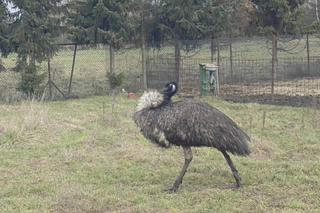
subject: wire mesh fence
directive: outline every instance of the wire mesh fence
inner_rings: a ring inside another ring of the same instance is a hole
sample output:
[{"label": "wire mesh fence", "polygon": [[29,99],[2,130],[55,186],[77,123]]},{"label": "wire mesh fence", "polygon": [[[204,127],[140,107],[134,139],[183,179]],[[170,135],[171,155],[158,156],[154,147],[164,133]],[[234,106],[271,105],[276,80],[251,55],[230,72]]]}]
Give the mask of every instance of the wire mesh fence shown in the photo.
[{"label": "wire mesh fence", "polygon": [[[176,62],[173,56],[173,50],[165,56],[150,58],[151,63],[148,69],[148,82],[154,87],[158,88],[169,80],[176,79],[178,75],[179,82],[182,89],[182,95],[195,95],[200,94],[199,63],[213,63],[219,66],[219,95],[229,100],[242,101],[254,101],[266,103],[270,103],[305,106],[314,104],[316,102],[320,106],[320,69],[319,71],[320,59],[319,54],[317,51],[320,46],[320,39],[316,36],[303,36],[299,37],[278,37],[276,41],[277,43],[277,53],[273,56],[272,49],[273,47],[272,38],[268,37],[246,38],[221,38],[216,41],[201,41],[202,45],[201,50],[192,52],[183,52],[181,55],[180,65],[181,72],[176,71],[174,65]],[[215,44],[212,51],[211,44]]]},{"label": "wire mesh fence", "polygon": [[[219,80],[220,86],[219,95],[227,98],[231,96],[241,97],[253,95],[264,95],[273,93],[289,96],[315,96],[320,94],[320,56],[318,50],[320,46],[320,40],[317,35],[311,36],[306,35],[298,37],[277,37],[277,53],[275,62],[273,63],[272,46],[273,48],[272,38],[268,37],[242,38],[222,38],[210,40],[192,41],[185,41],[181,43],[197,47],[187,52],[182,46],[178,63],[175,54],[174,43],[167,41],[161,49],[148,48],[146,52],[146,60],[143,61],[141,48],[129,43],[122,49],[114,52],[114,64],[110,63],[110,48],[106,45],[88,46],[71,44],[59,45],[59,50],[49,63],[46,62],[39,64],[41,72],[50,73],[50,79],[43,83],[45,87],[44,98],[49,98],[49,85],[53,85],[52,90],[52,99],[57,99],[75,97],[83,97],[91,95],[107,95],[110,89],[107,78],[107,72],[113,69],[115,73],[123,73],[125,77],[122,88],[129,92],[135,92],[144,89],[143,80],[143,62],[146,66],[147,86],[151,88],[162,88],[166,82],[179,79],[181,92],[191,96],[199,94],[200,82],[199,63],[214,63],[219,66]],[[7,58],[1,58],[6,71],[0,73],[0,101],[4,102],[19,101],[25,97],[16,90],[20,78],[20,74],[11,70],[15,65],[16,55],[12,54]]]},{"label": "wire mesh fence", "polygon": [[[50,77],[44,83],[45,89],[43,95],[44,99],[49,99],[49,85],[51,85],[52,91],[50,99],[54,100],[68,98],[86,97],[92,95],[107,95],[110,89],[106,73],[110,71],[110,61],[109,46],[105,45],[90,46],[71,44],[59,45],[59,50],[49,63],[45,62],[39,64],[41,73],[50,73]],[[140,49],[128,47],[128,48],[114,52],[114,69],[116,73],[124,73],[123,88],[128,91],[139,91],[142,87],[141,56]],[[8,58],[2,59],[7,71],[0,73],[1,84],[0,87],[0,101],[5,102],[20,101],[26,96],[16,90],[20,78],[20,74],[11,70],[15,65],[15,55],[10,55]]]}]

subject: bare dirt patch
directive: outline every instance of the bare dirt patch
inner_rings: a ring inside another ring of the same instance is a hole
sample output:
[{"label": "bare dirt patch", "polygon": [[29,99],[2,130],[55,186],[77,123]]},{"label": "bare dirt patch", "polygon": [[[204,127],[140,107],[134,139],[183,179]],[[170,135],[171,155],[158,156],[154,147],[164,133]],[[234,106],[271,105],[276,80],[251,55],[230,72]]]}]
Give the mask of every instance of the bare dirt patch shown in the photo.
[{"label": "bare dirt patch", "polygon": [[[315,108],[320,109],[320,79],[316,78],[303,78],[301,79],[296,79],[289,81],[279,81],[275,82],[274,91],[274,96],[271,95],[271,82],[263,83],[254,83],[232,84],[220,84],[219,96],[223,98],[228,101],[242,103],[255,103],[275,105],[283,106],[302,107],[311,107]],[[200,97],[200,91],[198,85],[182,85],[179,91],[179,97]],[[209,91],[206,95],[212,95]]]},{"label": "bare dirt patch", "polygon": [[302,107],[311,107],[315,108],[320,109],[320,95],[313,95],[303,96],[297,95],[293,96],[281,94],[274,94],[273,96],[273,100],[270,94],[250,95],[229,95],[231,94],[222,97],[228,101],[244,103],[249,103],[251,102],[263,104],[267,104],[283,106]]},{"label": "bare dirt patch", "polygon": [[225,84],[220,86],[220,94],[224,99],[228,101],[246,103],[253,102],[263,104],[267,104],[283,106],[302,107],[311,107],[315,108],[320,109],[320,79],[310,78],[306,78],[302,79],[298,79],[290,81],[280,81],[275,83],[273,97],[271,94],[271,87],[270,83],[259,83],[247,84],[229,85]]}]

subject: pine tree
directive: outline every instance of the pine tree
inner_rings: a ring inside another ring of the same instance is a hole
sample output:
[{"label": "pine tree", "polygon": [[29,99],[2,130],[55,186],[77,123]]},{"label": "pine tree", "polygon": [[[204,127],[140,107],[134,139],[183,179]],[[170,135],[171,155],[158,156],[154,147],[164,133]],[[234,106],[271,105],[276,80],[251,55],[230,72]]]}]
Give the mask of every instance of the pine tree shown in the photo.
[{"label": "pine tree", "polygon": [[70,31],[72,40],[77,43],[88,44],[109,44],[115,48],[119,48],[122,44],[122,42],[125,37],[130,26],[127,19],[126,6],[128,4],[128,0],[90,0],[86,1],[77,1],[71,2],[72,11],[69,16],[69,23],[72,27]]},{"label": "pine tree", "polygon": [[110,45],[110,72],[114,72],[114,49],[119,49],[123,45],[123,41],[128,35],[128,33],[132,27],[128,21],[128,11],[129,0],[88,0],[86,1],[74,1],[69,4],[71,11],[69,15],[68,23],[71,27],[69,32],[73,41],[80,44],[89,44],[93,45],[100,44],[106,44]]},{"label": "pine tree", "polygon": [[134,27],[131,32],[130,35],[135,41],[137,45],[141,46],[142,64],[143,87],[147,88],[147,70],[146,53],[148,46],[148,42],[152,43],[153,38],[152,33],[153,29],[156,28],[157,23],[155,23],[154,15],[157,14],[157,8],[155,3],[154,5],[154,0],[131,0],[130,13],[131,14],[130,19],[131,22]]},{"label": "pine tree", "polygon": [[212,37],[214,33],[220,34],[229,28],[231,14],[233,11],[233,7],[235,0],[230,1],[194,0],[163,0],[161,1],[157,1],[158,11],[154,16],[156,26],[151,34],[158,45],[164,40],[167,39],[173,40],[175,44],[175,71],[176,81],[181,82],[180,73],[180,61],[181,55],[180,50],[183,49],[189,51],[199,46],[196,40],[205,38]]},{"label": "pine tree", "polygon": [[39,0],[35,1],[31,0],[10,0],[15,7],[15,11],[12,15],[13,22],[11,23],[10,42],[12,43],[17,54],[17,62],[16,71],[21,72],[21,80],[18,89],[28,94],[33,94],[38,91],[39,93],[40,85],[46,76],[43,74],[38,74],[38,68],[37,64],[50,59],[56,53],[57,49],[55,43],[55,39],[63,32],[63,28],[60,24],[61,22],[61,18],[60,14],[64,11],[60,4],[61,0]]},{"label": "pine tree", "polygon": [[273,1],[265,0],[254,0],[252,1],[255,6],[251,13],[250,18],[250,23],[247,29],[247,34],[278,35],[296,35],[301,33],[302,26],[302,22],[305,13],[305,9],[302,5],[304,4],[305,0],[271,0]]},{"label": "pine tree", "polygon": [[[8,19],[9,12],[4,0],[0,0],[0,49],[1,55],[2,57],[6,57],[12,50],[8,36],[9,32],[9,17]],[[5,69],[0,58],[0,71],[6,70]]]},{"label": "pine tree", "polygon": [[303,0],[271,0],[273,1],[265,0],[252,0],[255,6],[251,13],[250,18],[250,22],[247,28],[247,34],[251,35],[255,35],[259,34],[261,35],[272,36],[272,54],[271,87],[271,93],[273,99],[274,83],[277,79],[278,74],[277,69],[278,36],[281,35],[290,35],[288,36],[300,35],[306,32],[305,28],[302,24],[303,19],[305,14],[305,9],[303,5],[305,1]]}]

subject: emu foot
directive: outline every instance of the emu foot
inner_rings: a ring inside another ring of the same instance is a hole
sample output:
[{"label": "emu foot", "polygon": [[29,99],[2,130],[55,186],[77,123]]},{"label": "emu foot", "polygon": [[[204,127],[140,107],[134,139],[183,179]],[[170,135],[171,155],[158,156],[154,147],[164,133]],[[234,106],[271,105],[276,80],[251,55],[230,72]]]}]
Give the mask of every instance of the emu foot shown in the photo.
[{"label": "emu foot", "polygon": [[171,194],[176,192],[178,189],[178,187],[172,186],[171,188],[165,189],[162,191],[170,194]]},{"label": "emu foot", "polygon": [[241,183],[240,182],[236,182],[235,187],[235,189],[238,189],[241,185]]},{"label": "emu foot", "polygon": [[236,180],[235,187],[233,188],[238,189],[241,185],[241,178],[240,180]]},{"label": "emu foot", "polygon": [[241,178],[237,173],[237,176],[235,176],[236,182],[235,188],[239,188],[241,185]]}]

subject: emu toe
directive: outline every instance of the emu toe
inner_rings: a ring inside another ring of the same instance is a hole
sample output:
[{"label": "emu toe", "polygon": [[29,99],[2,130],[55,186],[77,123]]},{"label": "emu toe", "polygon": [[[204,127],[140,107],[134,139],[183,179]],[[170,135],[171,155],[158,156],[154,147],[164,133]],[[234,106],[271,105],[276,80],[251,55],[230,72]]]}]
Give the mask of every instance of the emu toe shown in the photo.
[{"label": "emu toe", "polygon": [[241,178],[238,173],[237,171],[234,175],[234,177],[236,180],[235,188],[239,188],[241,185]]},{"label": "emu toe", "polygon": [[234,188],[235,190],[239,188],[240,188],[241,184],[241,180],[240,176],[236,177],[235,176],[236,182],[234,186],[236,186]]},{"label": "emu toe", "polygon": [[178,188],[173,186],[173,187],[166,189],[163,190],[163,192],[170,193],[168,194],[175,193],[178,189]]}]

